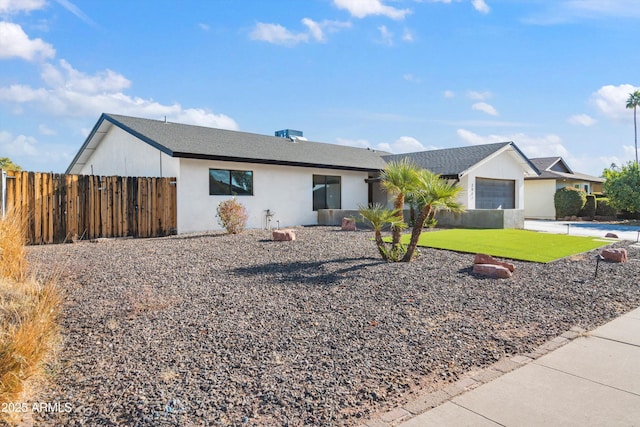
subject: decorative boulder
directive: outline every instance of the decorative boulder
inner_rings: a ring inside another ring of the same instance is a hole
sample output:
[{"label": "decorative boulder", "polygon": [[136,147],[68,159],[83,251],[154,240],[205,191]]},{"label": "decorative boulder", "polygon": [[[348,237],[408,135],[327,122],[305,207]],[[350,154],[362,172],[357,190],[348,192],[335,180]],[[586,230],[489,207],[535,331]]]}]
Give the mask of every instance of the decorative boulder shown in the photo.
[{"label": "decorative boulder", "polygon": [[473,269],[473,273],[479,274],[485,276],[493,278],[511,278],[512,274],[510,270],[503,266],[491,264],[474,264]]},{"label": "decorative boulder", "polygon": [[284,229],[280,230],[273,230],[272,235],[273,240],[276,241],[292,241],[296,240],[296,238],[295,231],[290,229]]},{"label": "decorative boulder", "polygon": [[608,261],[620,263],[627,262],[628,258],[627,250],[623,248],[617,248],[615,249],[606,249],[602,250],[601,254],[604,259]]},{"label": "decorative boulder", "polygon": [[490,255],[482,254],[476,254],[474,260],[474,264],[485,264],[501,266],[508,269],[512,273],[515,269],[515,265],[510,263],[497,260]]},{"label": "decorative boulder", "polygon": [[614,233],[610,233],[610,232],[605,235],[605,238],[613,238],[618,239],[618,235]]},{"label": "decorative boulder", "polygon": [[354,218],[348,218],[344,217],[346,218],[342,218],[342,222],[341,229],[344,231],[356,231],[356,222]]}]

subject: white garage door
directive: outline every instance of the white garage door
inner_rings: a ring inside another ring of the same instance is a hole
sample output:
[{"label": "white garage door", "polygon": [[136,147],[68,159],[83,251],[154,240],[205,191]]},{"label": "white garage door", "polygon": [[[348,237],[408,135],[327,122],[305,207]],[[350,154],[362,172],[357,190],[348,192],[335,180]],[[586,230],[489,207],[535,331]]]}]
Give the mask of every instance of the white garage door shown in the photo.
[{"label": "white garage door", "polygon": [[515,180],[504,180],[480,178],[476,178],[476,209],[515,209]]}]

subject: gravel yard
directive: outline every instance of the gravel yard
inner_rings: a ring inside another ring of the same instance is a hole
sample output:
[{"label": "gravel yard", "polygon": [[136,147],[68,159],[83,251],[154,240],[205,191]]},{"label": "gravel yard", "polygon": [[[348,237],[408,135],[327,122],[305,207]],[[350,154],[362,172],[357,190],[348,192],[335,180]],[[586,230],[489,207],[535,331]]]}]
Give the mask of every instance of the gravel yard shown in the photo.
[{"label": "gravel yard", "polygon": [[386,264],[379,259],[370,231],[344,232],[332,227],[298,228],[296,242],[272,242],[268,231],[251,230],[241,235],[205,234],[153,239],[130,239],[35,247],[29,248],[30,260],[42,271],[59,268],[66,299],[61,320],[62,338],[55,362],[48,367],[52,381],[36,394],[33,401],[71,403],[72,412],[33,414],[37,425],[94,425],[163,426],[237,425],[242,426],[359,425],[371,416],[409,400],[415,391],[441,388],[465,372],[490,365],[502,357],[532,351],[535,347],[577,325],[590,329],[640,305],[640,249],[629,247],[630,262],[623,264],[601,263],[597,279],[593,279],[596,251],[544,265],[517,261],[513,280],[483,279],[471,273],[473,255],[424,248],[413,263]]}]

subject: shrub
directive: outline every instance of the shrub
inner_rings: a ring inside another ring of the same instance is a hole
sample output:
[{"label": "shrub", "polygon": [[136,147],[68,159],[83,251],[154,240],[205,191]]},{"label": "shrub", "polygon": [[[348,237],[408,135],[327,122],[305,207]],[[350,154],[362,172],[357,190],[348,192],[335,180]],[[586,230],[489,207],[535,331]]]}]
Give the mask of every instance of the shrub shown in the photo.
[{"label": "shrub", "polygon": [[596,205],[597,207],[596,197],[593,195],[587,195],[586,198],[586,202],[582,210],[580,211],[579,216],[584,217],[593,218],[596,214]]},{"label": "shrub", "polygon": [[[42,361],[53,342],[57,329],[56,318],[60,301],[55,279],[38,280],[34,277],[27,277],[24,244],[24,229],[20,220],[9,213],[5,219],[0,219],[0,380],[0,408],[23,399],[22,394],[25,381],[40,370]],[[20,413],[3,411],[0,415],[0,425],[2,420],[11,423],[16,421]]]},{"label": "shrub", "polygon": [[596,211],[597,216],[609,217],[616,216],[617,211],[609,202],[609,198],[597,198]]},{"label": "shrub", "polygon": [[234,198],[221,202],[218,206],[217,211],[218,223],[230,234],[239,234],[244,230],[248,217],[245,207],[240,203]]},{"label": "shrub", "polygon": [[619,211],[627,211],[631,213],[640,212],[640,167],[634,162],[631,162],[619,168],[614,165],[609,169],[605,169],[603,173],[605,180],[603,187],[604,192],[609,199],[609,203]]},{"label": "shrub", "polygon": [[570,216],[577,216],[586,203],[586,194],[583,190],[570,187],[565,187],[556,191],[554,198],[554,202],[556,213],[556,217],[559,218]]}]

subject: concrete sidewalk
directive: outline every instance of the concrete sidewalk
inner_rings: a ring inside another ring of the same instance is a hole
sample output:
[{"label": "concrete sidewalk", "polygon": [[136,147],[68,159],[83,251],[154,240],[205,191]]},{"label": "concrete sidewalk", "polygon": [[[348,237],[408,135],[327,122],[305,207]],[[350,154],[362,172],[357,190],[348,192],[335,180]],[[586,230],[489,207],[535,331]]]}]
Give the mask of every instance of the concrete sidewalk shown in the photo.
[{"label": "concrete sidewalk", "polygon": [[571,341],[567,344],[514,370],[480,386],[457,396],[436,407],[401,424],[402,427],[434,426],[640,426],[640,308],[633,311]]},{"label": "concrete sidewalk", "polygon": [[640,226],[632,226],[583,221],[562,221],[540,220],[524,220],[524,228],[528,230],[545,232],[557,234],[566,234],[580,236],[588,236],[604,238],[607,233],[613,233],[617,235],[619,239],[632,241],[636,241],[640,240]]}]

